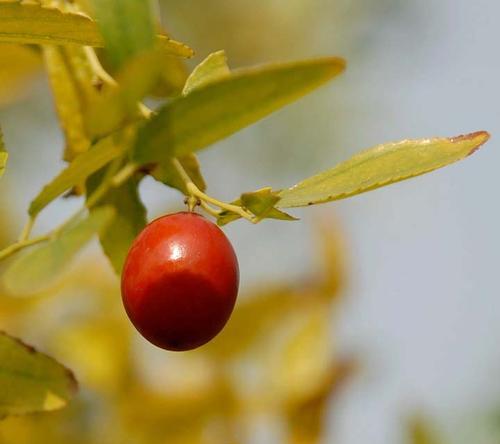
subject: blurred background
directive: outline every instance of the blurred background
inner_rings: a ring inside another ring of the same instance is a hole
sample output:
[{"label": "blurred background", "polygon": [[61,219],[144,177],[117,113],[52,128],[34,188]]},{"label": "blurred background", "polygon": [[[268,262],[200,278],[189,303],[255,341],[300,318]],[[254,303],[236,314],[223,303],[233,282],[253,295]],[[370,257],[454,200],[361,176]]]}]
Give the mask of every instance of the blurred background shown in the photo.
[{"label": "blurred background", "polygon": [[[53,415],[68,426],[56,436],[86,428],[92,422],[102,425],[94,442],[144,442],[156,441],[148,434],[128,430],[115,436],[109,431],[118,420],[106,413],[105,402],[122,385],[123,369],[134,369],[134,377],[141,381],[129,398],[166,412],[165,401],[155,398],[167,387],[185,387],[170,404],[174,412],[195,399],[224,373],[222,392],[208,393],[232,411],[221,413],[227,419],[244,414],[235,429],[225,435],[219,423],[202,436],[248,436],[248,440],[226,442],[286,442],[283,423],[274,416],[285,408],[288,424],[299,424],[295,416],[312,398],[326,416],[319,442],[389,444],[407,442],[406,421],[416,412],[431,419],[450,443],[500,443],[500,349],[500,285],[496,268],[500,262],[500,212],[494,196],[500,155],[495,134],[500,131],[498,100],[500,64],[498,53],[500,3],[494,0],[271,0],[261,3],[242,0],[183,1],[163,0],[159,2],[163,25],[178,39],[196,49],[195,65],[211,52],[225,48],[231,68],[272,61],[338,54],[349,61],[346,73],[321,90],[199,155],[211,194],[230,201],[242,192],[266,186],[283,188],[375,144],[407,138],[456,135],[484,129],[494,136],[485,148],[467,160],[434,173],[343,201],[294,212],[302,221],[290,223],[266,221],[256,227],[239,220],[225,229],[240,257],[243,307],[261,294],[286,294],[284,305],[270,303],[269,312],[277,318],[261,331],[273,333],[275,340],[235,359],[231,352],[219,350],[166,356],[126,328],[126,344],[106,332],[109,322],[122,326],[124,315],[118,303],[118,282],[96,244],[87,249],[58,288],[31,301],[3,297],[0,303],[0,327],[41,347],[75,369],[84,389],[76,411],[89,403],[94,407],[71,426],[64,413]],[[5,242],[22,228],[30,199],[63,165],[60,155],[63,144],[48,85],[37,57],[27,50],[17,73],[5,50],[0,51],[0,120],[11,161],[0,186],[2,236]],[[180,195],[146,179],[141,189],[150,217],[183,207]],[[39,220],[37,231],[44,232],[81,205],[68,199],[51,205]],[[6,443],[11,432],[21,436],[27,420],[9,420],[4,423]],[[253,395],[256,364],[274,369]],[[294,338],[291,364],[276,363],[287,353],[282,337]],[[304,320],[295,311],[308,293],[315,295]],[[139,413],[121,403],[120,416],[131,419]],[[130,351],[134,363],[124,362],[120,347]],[[259,396],[274,386],[269,403]],[[218,347],[232,346],[229,332]],[[91,266],[93,282],[80,277]],[[297,340],[293,333],[298,325],[306,331]],[[236,395],[226,376],[244,391]],[[298,431],[294,442],[311,442]],[[166,442],[212,442],[173,438]],[[218,361],[231,361],[225,370],[217,369]],[[344,373],[353,373],[336,391]],[[306,388],[311,379],[322,382],[316,387]],[[305,387],[299,396],[291,390],[296,386]],[[150,425],[167,424],[158,416]],[[317,401],[322,389],[326,393],[324,403]]]}]

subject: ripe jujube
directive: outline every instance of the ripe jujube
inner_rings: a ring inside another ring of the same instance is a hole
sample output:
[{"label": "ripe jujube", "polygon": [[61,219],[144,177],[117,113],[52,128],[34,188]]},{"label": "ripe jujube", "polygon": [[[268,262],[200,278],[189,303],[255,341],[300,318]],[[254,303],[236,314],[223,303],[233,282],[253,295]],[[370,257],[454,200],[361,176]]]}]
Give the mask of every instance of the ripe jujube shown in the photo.
[{"label": "ripe jujube", "polygon": [[238,290],[239,274],[237,259],[231,244],[222,231],[214,224],[198,214],[190,212],[183,212],[161,217],[150,223],[135,240],[127,256],[123,270],[121,283],[123,303],[130,319],[139,332],[149,341],[161,348],[178,351],[193,349],[207,342],[220,332],[229,318],[234,306]]}]

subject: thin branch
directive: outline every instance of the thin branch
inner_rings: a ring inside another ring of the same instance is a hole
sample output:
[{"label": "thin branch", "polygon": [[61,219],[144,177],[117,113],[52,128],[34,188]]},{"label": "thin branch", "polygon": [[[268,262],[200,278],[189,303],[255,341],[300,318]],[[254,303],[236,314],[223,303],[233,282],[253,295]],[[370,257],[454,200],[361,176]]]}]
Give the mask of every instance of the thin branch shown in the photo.
[{"label": "thin branch", "polygon": [[[224,202],[210,196],[201,191],[193,182],[178,159],[174,158],[172,162],[185,184],[188,194],[197,198],[202,202],[209,203],[224,210],[230,211],[237,214],[253,223],[257,223],[258,219],[251,213],[247,211],[242,207]],[[209,210],[206,210],[211,214],[213,213]]]}]

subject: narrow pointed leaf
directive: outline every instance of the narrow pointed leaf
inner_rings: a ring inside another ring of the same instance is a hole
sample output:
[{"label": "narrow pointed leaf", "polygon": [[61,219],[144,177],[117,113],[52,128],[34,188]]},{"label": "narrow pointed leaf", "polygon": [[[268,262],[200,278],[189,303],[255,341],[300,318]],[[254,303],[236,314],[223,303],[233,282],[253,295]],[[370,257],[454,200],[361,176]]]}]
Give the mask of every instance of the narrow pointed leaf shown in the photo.
[{"label": "narrow pointed leaf", "polygon": [[29,209],[29,213],[32,217],[36,215],[51,202],[66,191],[83,182],[90,176],[122,153],[123,147],[114,143],[111,138],[107,138],[98,143],[95,147],[80,155],[65,169],[48,184],[40,192],[31,203]]},{"label": "narrow pointed leaf", "polygon": [[132,155],[135,161],[142,164],[164,162],[171,158],[199,150],[238,131],[303,96],[326,82],[344,70],[345,62],[337,58],[321,59],[261,67],[236,71],[231,75],[194,90],[188,95],[175,99],[161,109],[159,113],[146,124],[139,133]]},{"label": "narrow pointed leaf", "polygon": [[52,239],[31,249],[14,261],[4,274],[3,280],[8,290],[15,294],[31,294],[45,289],[54,283],[56,279],[67,267],[79,251],[95,234],[103,231],[111,222],[114,216],[113,208],[103,207],[91,213],[87,218],[79,221]]},{"label": "narrow pointed leaf", "polygon": [[[0,2],[0,42],[7,42],[44,45],[49,44],[59,45],[76,44],[95,47],[104,47],[104,41],[95,21],[83,14],[64,12],[58,9],[46,7],[35,3],[5,2]],[[163,36],[157,36],[157,41],[167,54],[184,57],[192,57],[193,50],[184,44]]]},{"label": "narrow pointed leaf", "polygon": [[67,44],[71,43],[92,46],[102,46],[102,39],[94,21],[82,14],[66,13],[54,8],[43,7],[37,4],[13,2],[0,3],[0,41],[9,42],[35,44]]},{"label": "narrow pointed leaf", "polygon": [[[95,207],[90,210],[91,214],[101,211],[103,207],[109,207],[114,209],[115,216],[109,225],[99,233],[99,239],[104,252],[109,259],[116,273],[120,274],[127,254],[133,241],[146,224],[146,210],[140,199],[138,191],[139,180],[135,178],[131,178],[119,187],[110,190],[101,200],[99,206]],[[104,175],[104,171],[100,171],[92,176],[87,183],[87,190],[88,196],[92,194],[93,190],[99,186]]]},{"label": "narrow pointed leaf", "polygon": [[470,155],[489,139],[489,134],[484,131],[451,138],[441,138],[414,140],[408,140],[380,145],[360,153],[331,169],[318,174],[299,183],[291,188],[283,190],[278,194],[282,198],[276,205],[281,208],[297,207],[317,204],[348,197],[426,173],[460,160]]},{"label": "narrow pointed leaf", "polygon": [[0,416],[24,414],[54,410],[64,407],[76,392],[77,384],[73,374],[65,367],[53,359],[16,339],[11,337],[4,333],[0,333]]},{"label": "narrow pointed leaf", "polygon": [[229,75],[230,73],[225,52],[222,50],[211,54],[195,68],[188,78],[184,87],[183,92],[184,95],[188,94],[192,91]]},{"label": "narrow pointed leaf", "polygon": [[[81,66],[84,62],[80,59],[84,56],[82,48],[74,46],[70,48],[50,45],[45,45],[42,49],[51,87],[60,124],[64,133],[66,145],[64,155],[65,160],[70,161],[90,148],[91,142],[85,128],[85,114],[87,105],[96,95],[95,91],[84,87],[92,84],[92,74],[87,66]],[[78,63],[78,70],[79,76],[86,76],[86,82],[81,82],[82,78],[77,77],[77,70],[76,63]]]}]

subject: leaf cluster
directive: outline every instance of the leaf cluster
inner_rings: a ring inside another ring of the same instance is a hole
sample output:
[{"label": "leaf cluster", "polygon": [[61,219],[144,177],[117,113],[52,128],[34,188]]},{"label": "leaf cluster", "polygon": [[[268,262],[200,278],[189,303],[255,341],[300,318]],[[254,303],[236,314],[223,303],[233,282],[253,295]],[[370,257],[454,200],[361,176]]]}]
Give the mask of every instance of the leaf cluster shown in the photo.
[{"label": "leaf cluster", "polygon": [[[215,144],[304,96],[340,75],[345,70],[346,62],[337,56],[230,70],[223,50],[210,54],[189,74],[183,60],[195,54],[188,45],[173,39],[159,28],[151,0],[44,1],[0,1],[0,43],[16,53],[34,50],[41,55],[49,78],[65,144],[60,153],[68,165],[31,200],[26,226],[16,242],[0,251],[0,261],[18,253],[4,275],[3,282],[12,293],[35,293],[47,288],[94,235],[98,235],[103,250],[119,275],[130,244],[147,222],[146,210],[140,199],[139,184],[148,175],[183,194],[191,207],[198,204],[221,225],[243,218],[255,224],[269,218],[287,221],[297,220],[286,209],[315,205],[349,197],[438,169],[469,156],[488,140],[489,134],[483,131],[450,138],[429,138],[382,144],[366,150],[339,164],[291,186],[276,190],[266,186],[256,191],[243,192],[231,202],[223,202],[209,194],[196,153]],[[30,406],[12,406],[10,413],[54,408],[63,404],[69,395],[70,377],[59,365],[38,354],[31,356],[29,350],[3,334],[0,343],[1,362],[13,355],[23,368],[12,367],[6,370],[33,387]],[[33,237],[31,231],[41,211],[61,196],[83,198],[84,204],[81,210],[45,235]],[[317,334],[318,325],[324,325],[322,310],[320,304],[310,313],[315,321],[303,320],[304,345]],[[239,352],[226,334],[226,340],[207,348],[219,357]],[[301,305],[300,297],[295,300],[279,291],[267,299]],[[9,158],[0,139],[0,177],[4,172]],[[153,96],[161,99],[157,109],[149,109],[142,101]],[[246,319],[235,321],[237,327],[256,319],[250,306]],[[32,356],[40,367],[33,373]],[[34,64],[26,62],[26,71],[31,73]],[[288,352],[292,357],[297,351],[292,347]]]}]

